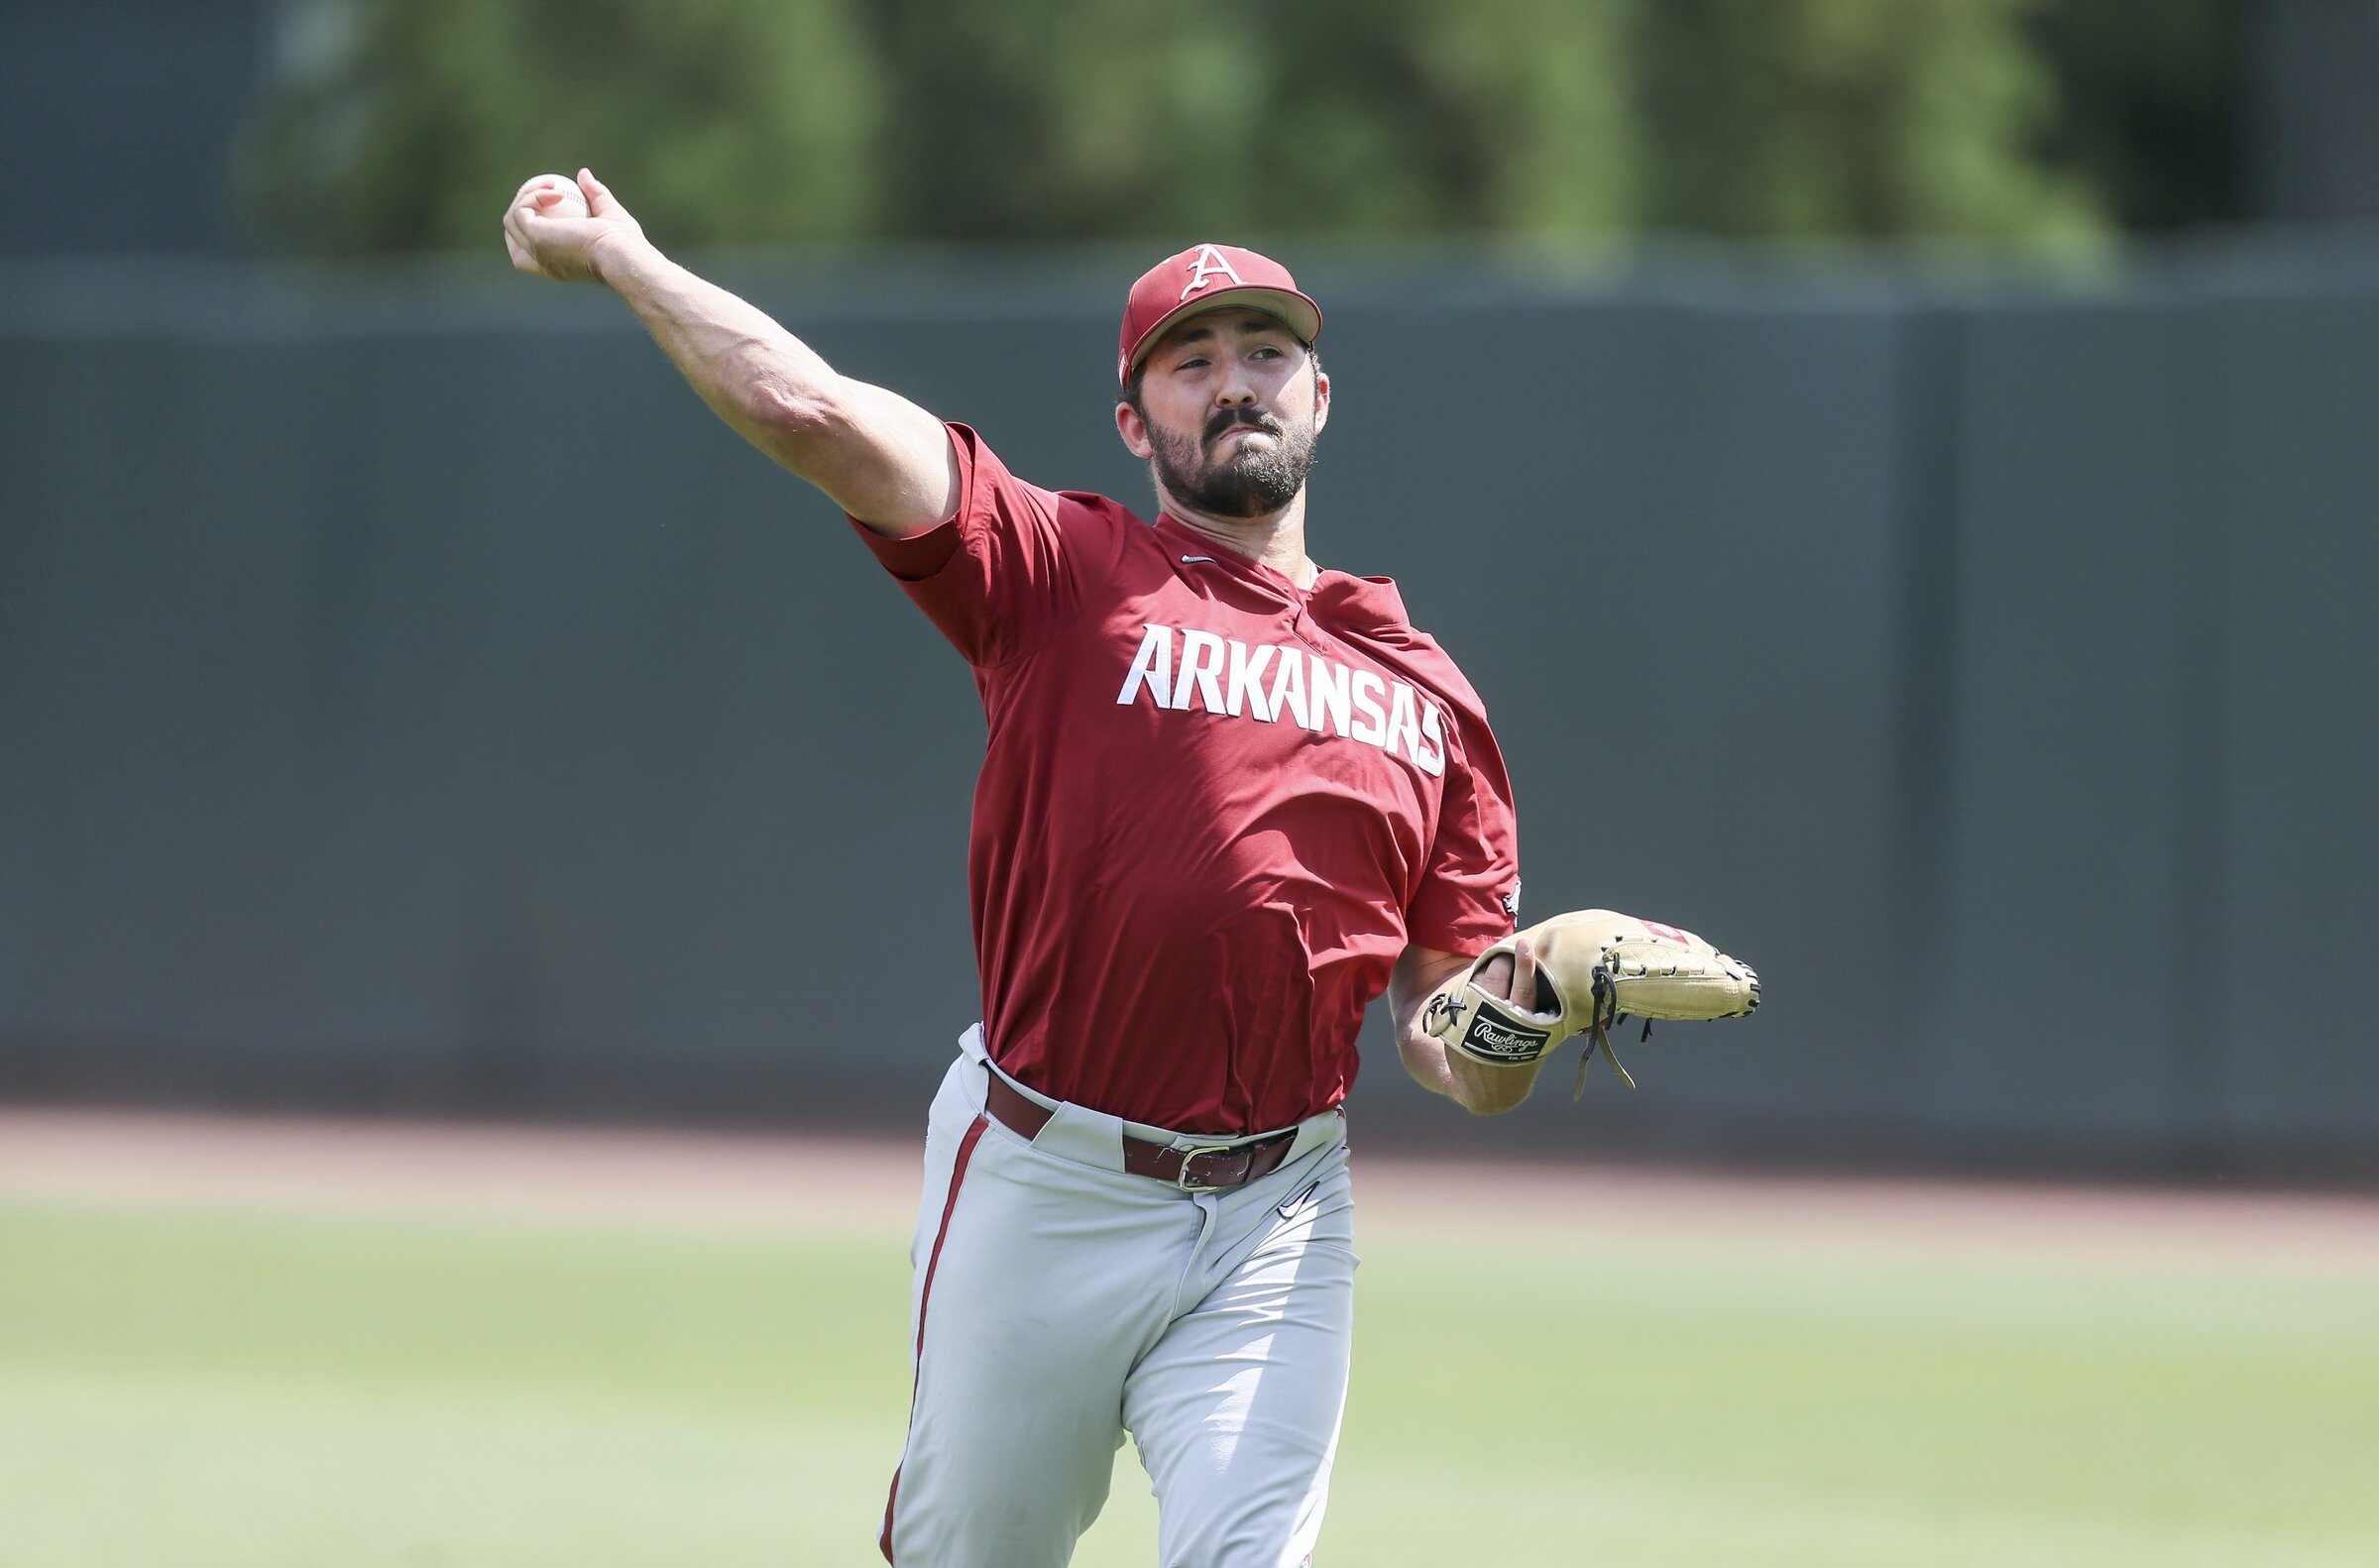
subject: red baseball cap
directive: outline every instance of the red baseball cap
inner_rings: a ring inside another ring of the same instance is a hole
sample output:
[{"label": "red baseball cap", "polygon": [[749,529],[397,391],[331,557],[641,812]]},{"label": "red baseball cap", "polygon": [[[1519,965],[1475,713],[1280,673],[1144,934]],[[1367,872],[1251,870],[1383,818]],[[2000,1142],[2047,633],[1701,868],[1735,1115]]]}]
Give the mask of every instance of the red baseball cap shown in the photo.
[{"label": "red baseball cap", "polygon": [[1166,329],[1191,314],[1236,305],[1278,317],[1302,342],[1310,345],[1318,336],[1322,318],[1318,305],[1298,288],[1290,273],[1279,264],[1255,252],[1232,246],[1199,244],[1167,259],[1143,275],[1131,288],[1120,328],[1118,386],[1128,385],[1131,373]]}]

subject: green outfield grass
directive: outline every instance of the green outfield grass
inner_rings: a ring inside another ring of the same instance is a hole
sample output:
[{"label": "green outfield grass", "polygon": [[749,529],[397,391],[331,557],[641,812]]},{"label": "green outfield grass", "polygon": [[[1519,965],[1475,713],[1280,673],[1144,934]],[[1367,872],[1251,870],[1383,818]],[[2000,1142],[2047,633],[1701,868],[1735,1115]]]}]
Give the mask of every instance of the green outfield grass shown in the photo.
[{"label": "green outfield grass", "polygon": [[[1321,1562],[1351,1568],[1711,1565],[1792,1568],[2379,1564],[2379,1267],[2023,1259],[1669,1238],[1625,1240],[1507,1228],[1488,1238],[1414,1223],[1366,1238],[1355,1389]],[[0,1565],[10,1568],[354,1568],[865,1564],[907,1399],[904,1248],[893,1236],[177,1211],[0,1205]],[[1155,1512],[1127,1449],[1111,1506],[1076,1559],[1089,1568],[1150,1568]]]}]

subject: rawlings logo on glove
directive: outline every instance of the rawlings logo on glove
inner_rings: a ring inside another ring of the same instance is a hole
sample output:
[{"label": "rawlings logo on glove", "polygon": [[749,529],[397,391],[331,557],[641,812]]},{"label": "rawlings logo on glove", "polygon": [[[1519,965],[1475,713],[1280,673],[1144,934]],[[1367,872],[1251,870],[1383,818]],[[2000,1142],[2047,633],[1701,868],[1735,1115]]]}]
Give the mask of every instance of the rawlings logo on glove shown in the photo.
[{"label": "rawlings logo on glove", "polygon": [[1549,1029],[1517,1026],[1506,1023],[1489,1011],[1481,1010],[1476,1012],[1456,1043],[1458,1049],[1478,1060],[1507,1063],[1524,1063],[1536,1060],[1554,1044]]},{"label": "rawlings logo on glove", "polygon": [[[1609,1046],[1607,1027],[1629,1017],[1643,1018],[1647,1039],[1654,1019],[1701,1020],[1747,1015],[1759,1005],[1759,984],[1755,970],[1686,931],[1605,910],[1586,910],[1556,916],[1490,948],[1476,957],[1458,991],[1439,993],[1423,1016],[1424,1030],[1475,1061],[1499,1066],[1535,1062],[1574,1034],[1589,1036],[1573,1096],[1583,1091],[1587,1067],[1599,1050],[1632,1089],[1636,1082]],[[1529,942],[1536,964],[1536,1012],[1526,1012],[1479,986],[1478,977],[1493,957],[1512,954],[1522,937]]]}]

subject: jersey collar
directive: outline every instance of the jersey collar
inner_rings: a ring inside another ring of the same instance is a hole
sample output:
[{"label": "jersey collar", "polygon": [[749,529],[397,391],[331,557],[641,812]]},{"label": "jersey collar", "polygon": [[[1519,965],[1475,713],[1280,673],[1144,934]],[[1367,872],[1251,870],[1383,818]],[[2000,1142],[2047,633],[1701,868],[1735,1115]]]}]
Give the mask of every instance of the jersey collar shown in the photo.
[{"label": "jersey collar", "polygon": [[1303,606],[1319,618],[1354,629],[1384,630],[1407,625],[1406,612],[1394,581],[1384,577],[1362,577],[1330,569],[1320,569],[1311,589],[1301,589],[1287,575],[1244,554],[1214,542],[1161,509],[1155,525],[1178,564],[1211,565],[1235,577],[1262,588],[1293,605]]},{"label": "jersey collar", "polygon": [[1287,575],[1238,551],[1212,541],[1168,512],[1159,511],[1156,528],[1165,538],[1178,564],[1203,564],[1209,562],[1236,577],[1262,586],[1296,604],[1304,601],[1308,592],[1298,587]]}]

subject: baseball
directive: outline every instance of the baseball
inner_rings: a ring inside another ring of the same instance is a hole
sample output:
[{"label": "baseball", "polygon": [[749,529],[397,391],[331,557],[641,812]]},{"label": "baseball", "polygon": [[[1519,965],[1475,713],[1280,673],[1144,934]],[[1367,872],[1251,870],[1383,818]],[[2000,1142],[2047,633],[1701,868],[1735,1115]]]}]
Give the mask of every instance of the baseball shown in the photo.
[{"label": "baseball", "polygon": [[540,189],[550,188],[561,194],[563,200],[542,206],[539,215],[554,219],[585,218],[591,215],[584,194],[573,176],[549,173],[533,177],[524,188],[524,196]]}]

